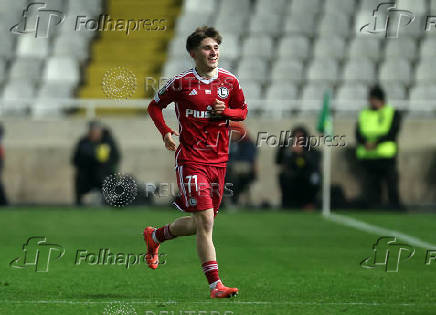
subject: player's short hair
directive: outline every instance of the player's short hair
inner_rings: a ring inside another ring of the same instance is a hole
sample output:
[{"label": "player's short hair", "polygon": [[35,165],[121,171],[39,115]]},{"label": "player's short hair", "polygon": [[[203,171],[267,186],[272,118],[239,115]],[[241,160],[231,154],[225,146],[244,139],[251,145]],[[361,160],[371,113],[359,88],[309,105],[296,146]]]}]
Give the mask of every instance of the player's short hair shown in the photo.
[{"label": "player's short hair", "polygon": [[187,39],[186,44],[186,48],[188,52],[190,52],[194,49],[198,47],[203,39],[208,38],[213,38],[220,45],[222,41],[222,37],[217,30],[213,27],[205,26],[201,26],[196,29]]},{"label": "player's short hair", "polygon": [[376,85],[372,87],[371,87],[368,94],[368,98],[374,98],[383,101],[385,101],[385,93],[383,89],[380,86]]}]

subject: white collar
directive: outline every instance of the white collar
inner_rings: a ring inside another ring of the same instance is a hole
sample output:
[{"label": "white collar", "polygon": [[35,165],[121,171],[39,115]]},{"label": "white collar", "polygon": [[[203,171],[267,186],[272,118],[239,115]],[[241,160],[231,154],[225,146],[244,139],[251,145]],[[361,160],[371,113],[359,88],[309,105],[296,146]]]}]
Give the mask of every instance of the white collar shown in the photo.
[{"label": "white collar", "polygon": [[193,72],[196,78],[203,83],[208,84],[209,84],[213,81],[218,78],[218,71],[219,73],[218,68],[216,74],[214,77],[213,77],[209,79],[205,79],[200,76],[197,72],[194,66],[193,71]]}]

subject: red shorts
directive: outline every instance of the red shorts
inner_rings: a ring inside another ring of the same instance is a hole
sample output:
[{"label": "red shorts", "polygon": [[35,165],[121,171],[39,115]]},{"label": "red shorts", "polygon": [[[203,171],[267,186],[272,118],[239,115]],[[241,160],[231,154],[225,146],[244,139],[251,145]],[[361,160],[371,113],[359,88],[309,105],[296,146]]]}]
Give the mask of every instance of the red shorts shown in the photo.
[{"label": "red shorts", "polygon": [[180,195],[173,204],[180,210],[187,212],[193,212],[206,210],[212,208],[214,209],[214,216],[218,213],[224,190],[226,170],[226,167],[217,167],[208,165],[190,164],[185,164],[176,167],[176,174]]}]

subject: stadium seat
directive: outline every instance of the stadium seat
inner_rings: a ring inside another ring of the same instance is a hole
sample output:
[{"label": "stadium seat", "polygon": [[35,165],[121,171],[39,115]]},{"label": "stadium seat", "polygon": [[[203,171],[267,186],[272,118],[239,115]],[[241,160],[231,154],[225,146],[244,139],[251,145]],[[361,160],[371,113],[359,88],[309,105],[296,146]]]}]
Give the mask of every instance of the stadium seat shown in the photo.
[{"label": "stadium seat", "polygon": [[245,39],[242,46],[242,57],[252,56],[266,58],[270,58],[272,55],[273,49],[272,51],[273,46],[272,39],[266,36],[254,36],[254,35]]},{"label": "stadium seat", "polygon": [[281,15],[285,12],[288,1],[286,0],[276,0],[272,1],[268,0],[257,0],[254,11],[256,15],[268,15],[272,14],[277,15]]},{"label": "stadium seat", "polygon": [[271,73],[271,81],[288,81],[299,82],[303,80],[303,64],[296,60],[290,60],[287,58],[283,58],[275,61]]},{"label": "stadium seat", "polygon": [[15,38],[9,33],[0,33],[0,43],[1,41],[0,50],[0,58],[2,58],[11,59],[12,57],[15,53],[14,48]]},{"label": "stadium seat", "polygon": [[236,67],[235,66],[235,62],[231,59],[224,57],[220,57],[219,62],[219,68],[222,68],[233,73]]},{"label": "stadium seat", "polygon": [[75,86],[67,83],[49,82],[44,82],[46,83],[43,83],[38,92],[38,98],[40,99],[51,98],[61,98],[65,99],[73,97],[73,93],[75,88]]},{"label": "stadium seat", "polygon": [[274,83],[267,87],[265,95],[265,99],[270,100],[293,100],[297,99],[298,94],[298,90],[294,85],[287,83],[289,82],[284,82],[282,83]]},{"label": "stadium seat", "polygon": [[241,60],[239,64],[237,73],[242,81],[246,81],[251,80],[261,83],[267,79],[267,63],[262,58],[256,57],[250,58],[245,58]]},{"label": "stadium seat", "polygon": [[415,19],[408,25],[406,27],[400,28],[398,36],[398,38],[403,38],[408,36],[411,37],[416,38],[420,38],[425,35],[425,24],[427,17],[428,16],[421,16],[415,15]]},{"label": "stadium seat", "polygon": [[267,15],[263,14],[261,15],[257,15],[250,17],[249,31],[251,35],[256,34],[265,35],[269,35],[275,37],[277,37],[281,31],[281,24],[282,20],[279,16],[275,14],[271,14]]},{"label": "stadium seat", "polygon": [[10,71],[10,75],[9,75],[11,79],[28,79],[32,81],[36,81],[36,80],[40,79],[42,67],[42,60],[37,58],[17,58],[12,65]]},{"label": "stadium seat", "polygon": [[262,88],[261,84],[255,81],[243,80],[240,81],[240,86],[242,89],[246,100],[257,100],[262,98]]},{"label": "stadium seat", "polygon": [[[332,86],[328,84],[324,83],[307,83],[303,89],[302,94],[302,104],[301,109],[304,110],[314,111],[319,111],[325,93],[327,89],[331,90]],[[334,94],[331,96],[334,97]]]},{"label": "stadium seat", "polygon": [[232,0],[221,0],[220,3],[218,11],[218,15],[222,15],[233,16],[237,15],[242,16],[247,15],[251,12],[250,1],[251,0],[240,0],[236,1]]},{"label": "stadium seat", "polygon": [[6,68],[7,70],[6,64],[6,60],[1,58],[0,59],[0,85],[7,77],[7,73]]},{"label": "stadium seat", "polygon": [[224,15],[218,14],[217,18],[214,25],[217,29],[219,32],[226,33],[231,33],[237,35],[239,35],[246,32],[248,21],[248,16],[238,16],[234,11],[232,14],[228,15]]},{"label": "stadium seat", "polygon": [[322,5],[320,0],[306,0],[302,1],[292,1],[290,6],[288,6],[288,10],[287,15],[296,16],[300,16],[302,15],[307,18],[313,18],[322,11]]},{"label": "stadium seat", "polygon": [[65,57],[50,57],[47,61],[43,76],[44,80],[48,82],[61,82],[67,84],[75,85],[79,83],[80,77],[80,69],[77,61],[71,58]]},{"label": "stadium seat", "polygon": [[184,14],[188,13],[192,13],[192,12],[200,14],[210,15],[214,13],[216,9],[217,4],[215,0],[185,0],[183,6],[183,12]]},{"label": "stadium seat", "polygon": [[409,62],[405,59],[398,59],[400,58],[394,59],[393,58],[386,61],[382,64],[380,68],[379,79],[382,81],[394,81],[402,83],[406,85],[410,83],[411,79],[411,68]]},{"label": "stadium seat", "polygon": [[412,88],[411,87],[409,101],[410,99],[410,111],[423,111],[427,112],[436,110],[436,85],[420,85]]},{"label": "stadium seat", "polygon": [[224,57],[224,58],[233,60],[239,57],[240,55],[240,46],[239,38],[236,36],[232,34],[226,33],[222,33],[223,40],[221,45],[220,46],[220,56]]},{"label": "stadium seat", "polygon": [[284,33],[289,34],[303,35],[311,37],[315,35],[316,29],[316,22],[315,18],[308,15],[303,14],[299,13],[292,13],[289,17],[285,18],[284,27]]},{"label": "stadium seat", "polygon": [[367,86],[363,84],[356,84],[346,83],[338,88],[336,95],[334,103],[334,109],[341,111],[355,111],[359,110],[366,105],[367,92],[368,92]]},{"label": "stadium seat", "polygon": [[360,58],[356,59],[350,59],[346,64],[344,68],[343,75],[343,80],[347,81],[360,82],[369,84],[376,80],[376,72],[374,63],[370,59],[364,58]]},{"label": "stadium seat", "polygon": [[184,15],[180,16],[177,20],[175,29],[178,36],[181,36],[187,38],[198,26],[203,25],[208,25],[211,21],[211,19],[209,15],[204,14],[204,15],[193,12],[189,12]]},{"label": "stadium seat", "polygon": [[185,57],[180,57],[171,59],[170,61],[166,63],[162,72],[162,76],[165,78],[172,78],[172,77],[193,67],[193,63],[192,58],[190,60],[188,55]]},{"label": "stadium seat", "polygon": [[355,59],[362,58],[369,58],[373,60],[378,60],[380,57],[380,41],[375,39],[367,38],[354,38],[351,42],[349,49],[349,58]]},{"label": "stadium seat", "polygon": [[102,4],[102,0],[71,0],[69,1],[68,2],[68,14],[72,16],[82,15],[84,14],[90,16],[97,16],[103,12]]},{"label": "stadium seat", "polygon": [[328,14],[332,13],[337,14],[339,14],[349,16],[354,14],[356,7],[356,1],[354,0],[345,1],[341,0],[328,0],[324,1],[324,12]]},{"label": "stadium seat", "polygon": [[[386,82],[382,84],[383,89],[384,88],[388,102],[392,100],[405,100],[406,98],[406,90],[403,84],[395,82]],[[395,105],[397,104],[393,104],[391,105]]]},{"label": "stadium seat", "polygon": [[424,15],[428,13],[428,9],[429,9],[427,0],[412,0],[414,1],[406,0],[396,0],[397,4],[397,8],[403,10],[408,10],[412,12],[417,15]]},{"label": "stadium seat", "polygon": [[26,108],[30,106],[33,99],[35,95],[35,87],[30,81],[26,80],[9,80],[5,85],[3,92],[2,98],[3,102],[3,109],[8,113],[10,112],[22,114],[26,111]]},{"label": "stadium seat", "polygon": [[436,72],[429,69],[435,69],[436,67],[436,59],[435,61],[433,57],[426,57],[428,58],[423,58],[421,59],[419,64],[416,69],[416,72],[415,81],[420,84],[436,84]]},{"label": "stadium seat", "polygon": [[414,38],[408,37],[399,37],[401,38],[390,39],[386,39],[385,59],[396,58],[407,58],[411,60],[417,57],[417,44]]},{"label": "stadium seat", "polygon": [[307,77],[310,81],[334,83],[338,77],[338,66],[337,62],[333,59],[325,58],[318,59],[314,59],[310,65],[308,69]]},{"label": "stadium seat", "polygon": [[427,37],[422,41],[420,49],[420,59],[434,58],[434,53],[436,50],[436,37]]},{"label": "stadium seat", "polygon": [[343,59],[346,49],[344,40],[342,38],[335,36],[330,37],[321,37],[315,42],[314,47],[314,57],[319,58],[330,57],[338,59]]},{"label": "stadium seat", "polygon": [[186,37],[182,36],[179,36],[174,38],[169,42],[168,49],[168,53],[170,58],[175,57],[183,56],[187,54],[187,52],[185,48],[186,46]]},{"label": "stadium seat", "polygon": [[310,57],[310,42],[306,37],[302,36],[290,36],[282,38],[279,44],[278,51],[278,57],[286,57],[290,59],[296,59],[303,60]]},{"label": "stadium seat", "polygon": [[328,37],[335,36],[345,37],[349,36],[350,31],[350,21],[349,16],[345,14],[333,13],[324,14],[318,26],[318,32],[320,36]]},{"label": "stadium seat", "polygon": [[80,35],[76,34],[77,35],[72,34],[69,36],[57,36],[54,41],[52,55],[55,56],[67,56],[72,57],[82,62],[89,58],[89,48],[88,41],[84,39],[84,37]]},{"label": "stadium seat", "polygon": [[49,52],[49,40],[46,38],[37,38],[32,34],[28,34],[22,35],[17,39],[17,57],[29,57],[40,58],[42,59],[47,57]]}]

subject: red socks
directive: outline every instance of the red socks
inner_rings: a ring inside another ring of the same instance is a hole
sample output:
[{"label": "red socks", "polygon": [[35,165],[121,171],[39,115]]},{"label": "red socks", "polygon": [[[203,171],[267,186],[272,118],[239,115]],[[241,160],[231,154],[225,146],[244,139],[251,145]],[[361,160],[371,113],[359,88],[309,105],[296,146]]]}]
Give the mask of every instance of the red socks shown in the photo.
[{"label": "red socks", "polygon": [[170,240],[176,237],[170,232],[169,224],[159,228],[153,232],[153,238],[155,242],[160,243],[161,243],[167,240]]},{"label": "red socks", "polygon": [[218,282],[219,281],[220,281],[218,273],[218,265],[216,261],[208,261],[204,263],[203,262],[202,267],[203,271],[206,277],[211,288],[214,288]]}]

